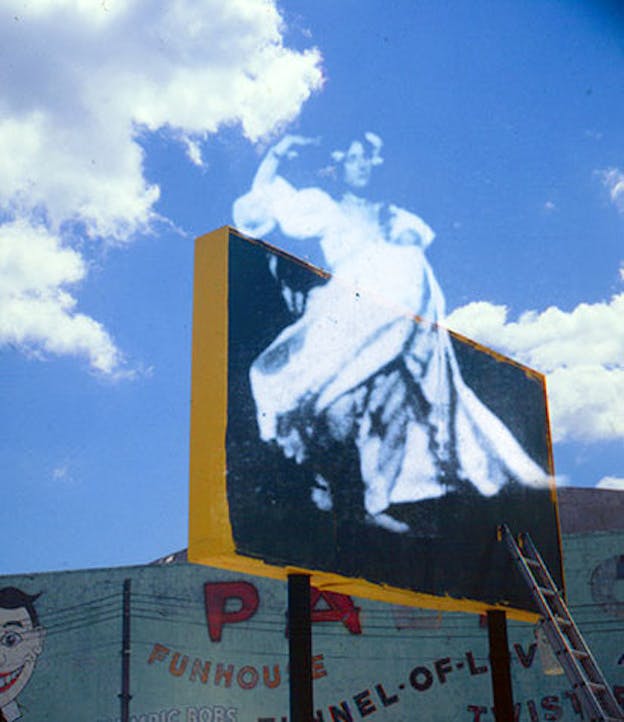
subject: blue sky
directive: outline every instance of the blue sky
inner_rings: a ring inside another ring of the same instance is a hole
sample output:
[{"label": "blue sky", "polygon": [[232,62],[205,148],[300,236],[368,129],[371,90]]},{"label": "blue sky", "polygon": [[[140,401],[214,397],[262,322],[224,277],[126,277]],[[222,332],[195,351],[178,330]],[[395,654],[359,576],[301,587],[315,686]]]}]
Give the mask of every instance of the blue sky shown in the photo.
[{"label": "blue sky", "polygon": [[[321,139],[318,145],[292,165],[293,181],[334,191],[331,177],[317,173],[330,162],[330,154],[371,130],[382,138],[384,163],[375,169],[366,198],[397,204],[421,216],[437,233],[428,256],[445,293],[450,326],[548,374],[557,473],[569,485],[624,485],[624,137],[622,92],[624,19],[616,3],[563,0],[549,2],[401,0],[391,2],[230,0],[172,1],[156,10],[146,2],[67,0],[31,4],[10,0],[1,7],[0,127],[0,464],[5,500],[0,509],[6,573],[145,562],[186,545],[193,237],[232,221],[232,202],[248,190],[265,150],[287,132]],[[315,259],[315,247],[289,244],[288,249]]]}]

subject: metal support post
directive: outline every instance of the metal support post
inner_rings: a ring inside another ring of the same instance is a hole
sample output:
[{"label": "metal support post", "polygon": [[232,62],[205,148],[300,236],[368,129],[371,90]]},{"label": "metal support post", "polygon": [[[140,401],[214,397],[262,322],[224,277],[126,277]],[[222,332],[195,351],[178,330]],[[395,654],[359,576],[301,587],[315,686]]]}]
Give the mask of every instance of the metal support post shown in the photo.
[{"label": "metal support post", "polygon": [[312,669],[311,616],[310,577],[305,574],[288,574],[288,623],[289,645],[290,689],[290,722],[312,722],[313,708]]},{"label": "metal support post", "polygon": [[490,660],[495,716],[496,722],[514,722],[514,709],[507,629],[506,612],[497,610],[489,610],[487,614]]}]

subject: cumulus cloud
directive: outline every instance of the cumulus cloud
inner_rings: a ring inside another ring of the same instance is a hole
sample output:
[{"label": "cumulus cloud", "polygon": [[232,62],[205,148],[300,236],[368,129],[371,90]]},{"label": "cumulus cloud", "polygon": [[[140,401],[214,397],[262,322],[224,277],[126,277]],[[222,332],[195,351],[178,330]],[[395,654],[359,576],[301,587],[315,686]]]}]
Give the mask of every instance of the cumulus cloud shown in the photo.
[{"label": "cumulus cloud", "polygon": [[0,339],[2,344],[8,344],[34,355],[42,353],[80,355],[87,359],[92,369],[107,375],[122,375],[123,360],[113,340],[100,323],[76,310],[76,300],[69,290],[85,278],[86,272],[85,262],[78,252],[64,245],[58,236],[48,231],[45,227],[32,225],[22,219],[0,225]]},{"label": "cumulus cloud", "polygon": [[522,314],[517,321],[508,320],[507,307],[484,302],[474,302],[456,310],[447,317],[446,324],[453,329],[514,358],[546,374],[553,434],[554,440],[598,441],[624,438],[624,408],[621,402],[624,396],[624,293],[612,297],[609,302],[591,304],[583,303],[568,313],[553,306],[540,313],[532,311]]},{"label": "cumulus cloud", "polygon": [[601,479],[597,484],[597,488],[607,489],[614,490],[620,490],[624,491],[624,478],[620,478],[611,476],[606,476]]},{"label": "cumulus cloud", "polygon": [[[175,0],[155,4],[143,0],[97,3],[86,0],[39,0],[35,3],[7,0],[0,5],[0,45],[4,57],[0,67],[0,158],[0,216],[5,224],[0,229],[8,256],[22,255],[21,268],[26,277],[28,264],[33,264],[32,276],[26,285],[10,285],[15,295],[4,292],[0,344],[15,343],[56,353],[85,354],[93,368],[105,373],[118,372],[121,356],[107,332],[94,320],[77,312],[76,299],[65,290],[85,277],[87,266],[77,247],[71,245],[68,229],[77,227],[90,238],[121,244],[150,227],[160,189],[145,179],[143,151],[138,141],[141,133],[163,129],[179,140],[193,163],[202,165],[202,142],[225,125],[239,125],[244,136],[253,142],[296,117],[306,99],[323,82],[318,50],[296,51],[282,44],[283,22],[272,0]],[[56,281],[39,279],[34,265],[46,238],[46,253],[61,271]],[[43,322],[47,313],[62,321],[60,326]],[[30,254],[27,246],[34,238],[38,244]],[[10,275],[9,270],[1,268],[2,281]],[[20,228],[24,250],[18,251]]]}]

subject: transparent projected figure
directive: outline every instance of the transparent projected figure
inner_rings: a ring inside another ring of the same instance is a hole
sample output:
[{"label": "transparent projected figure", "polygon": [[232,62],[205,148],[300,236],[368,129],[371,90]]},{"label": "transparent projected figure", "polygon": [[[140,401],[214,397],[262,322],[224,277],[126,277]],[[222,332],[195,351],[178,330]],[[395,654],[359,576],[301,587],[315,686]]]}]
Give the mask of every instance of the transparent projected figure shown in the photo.
[{"label": "transparent projected figure", "polygon": [[[434,239],[434,232],[420,217],[395,205],[371,202],[349,190],[337,199],[319,187],[297,188],[282,175],[284,165],[317,140],[289,135],[272,147],[261,161],[249,192],[235,201],[233,209],[234,225],[249,235],[264,239],[275,230],[296,241],[318,242],[332,276],[328,282],[309,291],[305,298],[282,282],[284,299],[299,318],[285,328],[255,360],[249,370],[260,436],[264,442],[277,443],[285,456],[305,464],[342,442],[354,444],[359,461],[359,477],[352,480],[361,486],[366,522],[397,533],[408,532],[409,525],[388,513],[389,506],[435,498],[469,487],[489,497],[510,481],[534,487],[547,486],[548,476],[523,449],[507,426],[479,400],[462,378],[448,331],[440,324],[445,314],[444,297],[424,252]],[[340,172],[345,184],[359,191],[366,186],[374,167],[382,163],[380,137],[368,132],[363,141],[353,141],[347,151],[335,151],[324,174]],[[332,479],[318,471],[313,474],[312,501],[325,512],[333,508]]]}]

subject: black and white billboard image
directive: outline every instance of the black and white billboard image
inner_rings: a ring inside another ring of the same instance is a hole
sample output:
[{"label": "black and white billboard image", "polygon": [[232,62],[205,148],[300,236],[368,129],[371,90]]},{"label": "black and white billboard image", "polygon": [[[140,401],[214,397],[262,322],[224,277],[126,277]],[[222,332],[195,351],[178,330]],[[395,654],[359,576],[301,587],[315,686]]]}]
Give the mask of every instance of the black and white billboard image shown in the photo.
[{"label": "black and white billboard image", "polygon": [[[514,530],[530,532],[555,577],[561,582],[559,544],[544,377],[449,331],[437,321],[441,293],[420,244],[383,245],[384,264],[391,263],[396,273],[378,276],[374,253],[354,255],[350,272],[334,277],[272,247],[227,228],[200,239],[209,269],[211,253],[223,255],[224,282],[196,277],[196,289],[205,283],[209,294],[225,293],[221,322],[204,318],[196,306],[195,336],[213,333],[213,343],[203,343],[209,354],[225,343],[226,351],[217,353],[226,367],[225,411],[215,404],[201,413],[195,387],[218,382],[194,357],[194,412],[223,417],[224,437],[203,431],[197,419],[192,426],[192,454],[210,454],[210,448],[225,443],[223,474],[200,478],[192,473],[191,543],[211,535],[213,548],[202,556],[239,556],[261,561],[273,568],[302,568],[448,600],[451,606],[510,604],[512,608],[532,610],[529,596],[495,533],[498,525],[506,521]],[[202,531],[202,525],[216,522],[230,541],[219,551],[217,533]],[[197,504],[212,497],[212,511],[203,517]],[[364,281],[374,272],[378,281],[371,292]],[[224,505],[216,504],[222,488]]]}]

